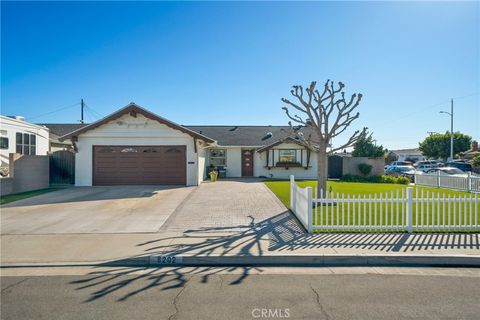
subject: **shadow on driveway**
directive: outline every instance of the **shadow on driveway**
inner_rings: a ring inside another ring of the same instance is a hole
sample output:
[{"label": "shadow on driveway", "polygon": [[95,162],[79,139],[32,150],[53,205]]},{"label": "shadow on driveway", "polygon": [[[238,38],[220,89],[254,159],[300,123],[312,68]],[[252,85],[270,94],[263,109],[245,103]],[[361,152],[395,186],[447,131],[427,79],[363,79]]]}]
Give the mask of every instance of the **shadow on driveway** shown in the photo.
[{"label": "shadow on driveway", "polygon": [[26,206],[31,206],[53,204],[59,204],[76,202],[124,199],[143,198],[147,198],[156,195],[159,191],[172,189],[185,188],[184,186],[147,185],[145,186],[104,186],[82,187],[72,187],[44,194],[2,205],[2,208],[10,208]]}]

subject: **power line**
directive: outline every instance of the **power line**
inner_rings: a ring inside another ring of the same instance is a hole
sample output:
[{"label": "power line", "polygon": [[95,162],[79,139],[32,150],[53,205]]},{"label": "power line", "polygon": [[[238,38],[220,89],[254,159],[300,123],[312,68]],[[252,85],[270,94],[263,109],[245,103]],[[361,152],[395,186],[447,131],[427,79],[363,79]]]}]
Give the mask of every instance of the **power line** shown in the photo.
[{"label": "power line", "polygon": [[77,103],[67,106],[61,107],[52,111],[38,115],[37,115],[33,117],[29,117],[26,119],[30,120],[38,118],[52,114],[53,114],[60,111],[77,106],[81,103]]},{"label": "power line", "polygon": [[90,110],[90,112],[94,114],[99,118],[103,118],[104,116],[98,112],[97,111],[86,104],[85,103],[85,107],[89,110]]}]

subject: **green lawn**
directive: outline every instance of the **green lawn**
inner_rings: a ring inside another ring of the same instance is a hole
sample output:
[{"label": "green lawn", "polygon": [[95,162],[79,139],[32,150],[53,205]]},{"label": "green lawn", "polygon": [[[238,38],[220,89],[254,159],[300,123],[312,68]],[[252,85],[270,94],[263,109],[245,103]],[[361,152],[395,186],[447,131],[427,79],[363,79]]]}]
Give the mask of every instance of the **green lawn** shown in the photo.
[{"label": "green lawn", "polygon": [[[319,225],[337,225],[349,226],[363,224],[376,226],[381,225],[403,224],[406,217],[402,217],[402,204],[391,203],[382,205],[353,203],[349,204],[335,203],[335,205],[325,206],[318,206],[315,219]],[[480,207],[476,212],[473,204],[471,209],[469,204],[465,205],[436,203],[431,204],[413,203],[413,223],[416,224],[417,218],[420,225],[425,225],[436,223],[451,225],[469,224],[470,217],[475,224],[475,212],[480,222]],[[381,194],[384,199],[386,192],[390,198],[393,191],[393,198],[401,197],[403,189],[407,188],[407,185],[392,184],[358,183],[337,182],[329,181],[326,188],[332,191],[330,198],[337,198],[337,192],[341,197],[343,193],[345,198],[355,196],[377,197]],[[469,197],[473,194],[465,192],[427,187],[413,187],[413,198],[420,198],[422,190],[425,198],[428,193],[441,198],[450,196],[463,197]],[[288,208],[290,206],[289,181],[266,181],[264,182]],[[316,181],[296,181],[300,187],[316,187]]]},{"label": "green lawn", "polygon": [[46,193],[63,189],[63,187],[51,187],[49,188],[36,190],[20,193],[8,195],[0,197],[0,205],[6,204],[12,202],[28,198]]}]

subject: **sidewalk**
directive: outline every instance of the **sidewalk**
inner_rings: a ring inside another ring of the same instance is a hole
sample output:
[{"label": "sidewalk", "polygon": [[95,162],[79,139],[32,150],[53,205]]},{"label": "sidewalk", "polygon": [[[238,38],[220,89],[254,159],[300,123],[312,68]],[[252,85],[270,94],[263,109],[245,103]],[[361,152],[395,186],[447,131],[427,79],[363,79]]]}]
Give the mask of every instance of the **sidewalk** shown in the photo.
[{"label": "sidewalk", "polygon": [[290,266],[323,265],[368,266],[378,265],[413,266],[480,266],[480,234],[474,234],[323,234],[307,235],[299,231],[291,230],[271,230],[265,234],[254,228],[236,232],[213,232],[199,231],[191,233],[152,233],[118,234],[18,235],[1,235],[2,267],[82,265],[157,265],[159,256],[176,256],[175,264],[192,266],[211,265],[247,265],[251,266],[262,265]]}]

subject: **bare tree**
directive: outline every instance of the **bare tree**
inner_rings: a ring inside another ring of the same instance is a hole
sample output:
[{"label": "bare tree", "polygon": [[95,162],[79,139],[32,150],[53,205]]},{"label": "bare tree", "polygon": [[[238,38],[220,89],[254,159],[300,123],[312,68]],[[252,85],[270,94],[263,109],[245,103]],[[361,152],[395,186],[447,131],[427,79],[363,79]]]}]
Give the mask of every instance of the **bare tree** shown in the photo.
[{"label": "bare tree", "polygon": [[[349,99],[345,99],[344,84],[340,81],[336,87],[333,81],[327,80],[320,92],[316,87],[316,81],[311,82],[310,86],[304,90],[302,86],[298,85],[292,86],[291,95],[296,99],[295,103],[285,98],[280,99],[290,107],[282,107],[290,121],[289,122],[292,135],[317,154],[317,159],[318,173],[317,177],[318,183],[318,190],[322,189],[326,192],[326,188],[328,169],[328,155],[351,146],[366,134],[367,128],[360,130],[356,130],[350,137],[346,143],[335,147],[331,147],[331,143],[332,139],[342,134],[359,115],[355,110],[359,105],[362,98],[362,94],[353,94]],[[308,130],[298,130],[303,126]]]}]

